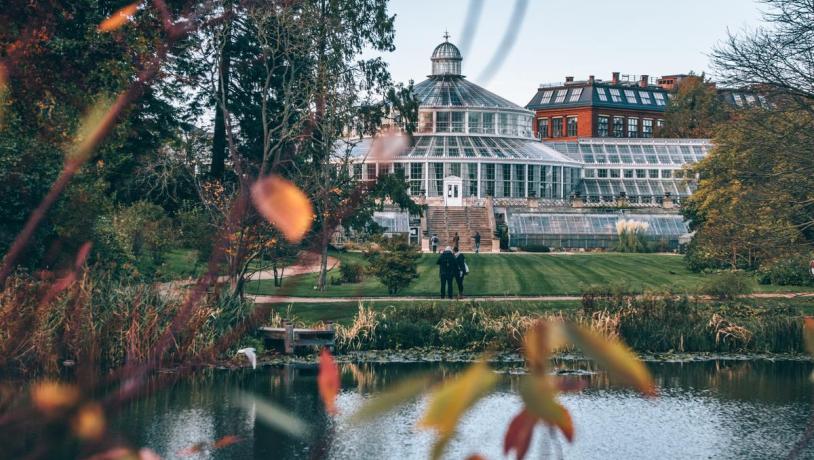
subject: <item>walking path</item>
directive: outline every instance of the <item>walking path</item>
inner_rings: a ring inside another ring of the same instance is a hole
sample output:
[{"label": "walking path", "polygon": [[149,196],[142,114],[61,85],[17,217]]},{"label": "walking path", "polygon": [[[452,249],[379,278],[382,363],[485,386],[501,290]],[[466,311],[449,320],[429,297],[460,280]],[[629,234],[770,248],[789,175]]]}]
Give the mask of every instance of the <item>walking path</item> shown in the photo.
[{"label": "walking path", "polygon": [[[342,303],[363,301],[364,302],[399,302],[432,301],[445,300],[438,297],[366,297],[362,296],[342,297],[297,297],[287,296],[251,295],[247,297],[254,298],[255,303],[262,304],[277,303]],[[580,301],[583,296],[553,295],[546,296],[486,296],[464,297],[464,301],[510,302],[515,301]],[[758,293],[742,296],[742,298],[767,299],[775,299],[814,298],[814,292],[807,292],[803,293]],[[711,299],[707,296],[699,296],[700,298]]]}]

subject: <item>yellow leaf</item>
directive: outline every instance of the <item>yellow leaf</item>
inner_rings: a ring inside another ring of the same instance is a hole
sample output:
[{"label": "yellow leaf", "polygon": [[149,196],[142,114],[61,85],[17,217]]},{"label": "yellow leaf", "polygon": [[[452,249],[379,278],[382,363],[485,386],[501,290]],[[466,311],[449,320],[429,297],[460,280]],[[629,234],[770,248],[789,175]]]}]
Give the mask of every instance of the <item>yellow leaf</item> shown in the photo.
[{"label": "yellow leaf", "polygon": [[310,228],[313,221],[313,208],[308,198],[303,191],[290,181],[275,175],[259,180],[252,186],[252,198],[256,208],[268,221],[282,232],[287,240],[293,243],[299,243]]},{"label": "yellow leaf", "polygon": [[423,417],[418,424],[420,428],[434,429],[439,436],[432,452],[432,458],[439,458],[447,442],[451,439],[460,418],[474,403],[491,391],[498,381],[498,377],[485,362],[479,362],[454,378],[440,385],[432,394],[427,408]]},{"label": "yellow leaf", "polygon": [[557,388],[550,376],[526,376],[520,380],[519,387],[519,391],[522,398],[529,413],[538,417],[551,426],[558,427],[570,443],[573,439],[574,432],[572,420],[568,411],[556,400]]},{"label": "yellow leaf", "polygon": [[67,161],[80,164],[86,161],[103,137],[105,131],[115,120],[110,112],[110,108],[112,104],[111,100],[105,97],[100,97],[98,101],[93,105],[81,121],[73,142],[73,144],[68,152]]},{"label": "yellow leaf", "polygon": [[430,381],[430,376],[426,376],[413,377],[399,382],[391,388],[373,397],[367,402],[351,417],[351,421],[356,423],[371,420],[389,411],[394,408],[415,398],[425,391]]},{"label": "yellow leaf", "polygon": [[117,29],[121,27],[136,13],[139,3],[139,1],[122,8],[114,13],[98,25],[98,30],[102,32],[109,32]]},{"label": "yellow leaf", "polygon": [[580,326],[566,323],[566,330],[571,340],[582,349],[585,353],[607,369],[611,376],[623,383],[632,386],[643,394],[652,396],[656,394],[655,385],[652,377],[645,365],[640,361],[630,349],[623,344],[615,340],[604,338],[593,332]]}]

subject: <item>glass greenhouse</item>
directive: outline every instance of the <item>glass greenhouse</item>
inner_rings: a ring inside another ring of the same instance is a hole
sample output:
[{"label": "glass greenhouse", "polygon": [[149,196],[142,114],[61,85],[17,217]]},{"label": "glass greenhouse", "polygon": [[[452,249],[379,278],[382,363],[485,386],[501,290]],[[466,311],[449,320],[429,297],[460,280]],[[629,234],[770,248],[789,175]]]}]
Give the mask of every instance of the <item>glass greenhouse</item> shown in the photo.
[{"label": "glass greenhouse", "polygon": [[533,136],[532,127],[533,113],[465,79],[461,72],[462,57],[456,46],[446,41],[437,46],[431,58],[433,72],[427,80],[415,85],[414,90],[420,102],[418,126],[413,145],[400,148],[387,162],[382,162],[372,154],[377,148],[373,139],[350,140],[336,148],[341,152],[348,152],[355,161],[353,174],[359,180],[371,180],[385,173],[400,173],[409,181],[411,193],[416,196],[444,197],[444,179],[448,177],[460,178],[463,183],[459,194],[464,198],[567,198],[576,190],[581,174],[581,162],[537,141]]},{"label": "glass greenhouse", "polygon": [[618,240],[617,223],[621,220],[631,220],[646,224],[644,239],[659,242],[664,250],[675,250],[678,246],[679,237],[689,232],[687,225],[680,214],[585,214],[569,213],[547,214],[535,213],[514,213],[508,217],[509,242],[510,246],[517,247],[544,246],[554,249],[570,249],[613,248]]}]

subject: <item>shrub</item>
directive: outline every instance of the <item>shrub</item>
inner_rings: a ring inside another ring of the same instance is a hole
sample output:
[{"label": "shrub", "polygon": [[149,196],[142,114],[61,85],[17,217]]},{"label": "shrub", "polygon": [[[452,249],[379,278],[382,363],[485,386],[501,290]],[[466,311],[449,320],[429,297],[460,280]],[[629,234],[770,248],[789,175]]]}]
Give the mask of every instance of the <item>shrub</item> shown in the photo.
[{"label": "shrub", "polygon": [[348,262],[346,263],[342,263],[339,268],[340,273],[339,284],[344,283],[359,283],[364,279],[365,269],[362,265],[357,263]]},{"label": "shrub", "polygon": [[142,201],[125,208],[118,210],[112,222],[115,235],[121,246],[133,260],[142,272],[153,272],[155,268],[163,259],[163,254],[173,243],[172,221],[160,206]]},{"label": "shrub", "polygon": [[700,291],[702,293],[716,298],[722,300],[731,300],[741,295],[751,294],[754,289],[754,279],[746,273],[737,271],[724,271],[709,277],[702,285]]},{"label": "shrub", "polygon": [[543,245],[533,244],[528,245],[520,247],[520,250],[525,252],[542,253],[546,253],[551,252],[551,248],[547,246]]},{"label": "shrub", "polygon": [[761,284],[786,285],[814,285],[814,279],[809,272],[809,258],[804,256],[791,256],[793,257],[780,258],[766,264],[758,270],[758,279]]},{"label": "shrub", "polygon": [[213,231],[213,226],[211,222],[210,217],[202,207],[190,206],[176,213],[175,218],[178,229],[178,242],[181,247],[198,250],[199,260],[208,260],[213,246],[215,245],[215,237],[217,233]]},{"label": "shrub", "polygon": [[389,295],[394,295],[408,286],[412,281],[418,277],[417,267],[420,254],[417,248],[409,244],[406,237],[399,236],[384,240],[380,250],[365,253],[370,263],[370,272],[380,280],[388,289]]}]

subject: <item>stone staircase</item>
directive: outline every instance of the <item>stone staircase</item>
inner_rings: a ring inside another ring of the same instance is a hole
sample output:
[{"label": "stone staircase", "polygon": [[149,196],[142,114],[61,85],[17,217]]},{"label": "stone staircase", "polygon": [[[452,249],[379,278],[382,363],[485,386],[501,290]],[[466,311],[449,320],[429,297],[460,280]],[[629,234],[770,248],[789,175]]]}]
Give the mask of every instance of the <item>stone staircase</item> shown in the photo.
[{"label": "stone staircase", "polygon": [[439,237],[439,251],[448,246],[453,246],[453,239],[456,232],[460,235],[460,249],[464,252],[474,252],[474,236],[476,232],[480,232],[481,238],[481,252],[491,252],[494,235],[494,231],[491,227],[487,207],[458,207],[430,206],[427,211],[427,221],[428,235],[430,239],[434,233]]}]

